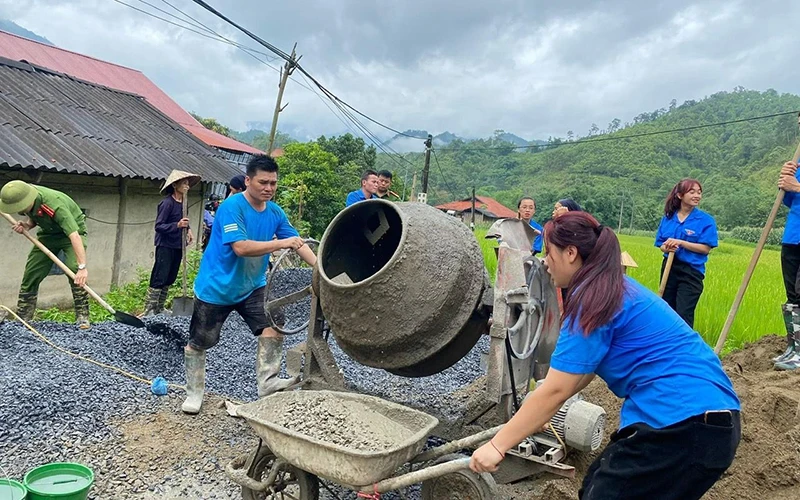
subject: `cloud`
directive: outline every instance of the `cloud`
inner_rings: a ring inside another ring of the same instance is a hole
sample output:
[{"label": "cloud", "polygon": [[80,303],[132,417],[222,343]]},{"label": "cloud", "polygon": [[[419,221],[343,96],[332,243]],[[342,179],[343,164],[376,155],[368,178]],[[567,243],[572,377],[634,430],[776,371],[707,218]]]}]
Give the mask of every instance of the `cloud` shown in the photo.
[{"label": "cloud", "polygon": [[[363,2],[355,0],[264,3],[253,0],[211,0],[211,4],[268,41],[288,52],[295,41],[304,67],[334,93],[363,112],[397,129],[427,129],[435,134],[447,130],[462,136],[489,136],[497,128],[531,139],[586,133],[593,122],[602,128],[615,117],[626,121],[644,111],[666,106],[673,97],[680,102],[738,86],[800,93],[798,79],[792,76],[795,35],[784,20],[798,18],[800,4],[791,0],[761,2],[758,12],[744,1],[640,1],[546,3],[515,0],[488,2],[475,0],[424,2],[420,0]],[[0,17],[8,18],[68,49],[141,70],[187,110],[214,117],[235,129],[245,129],[249,122],[271,122],[278,81],[278,72],[235,48],[177,28],[108,0],[0,0]],[[334,114],[296,72],[284,98],[290,106],[281,114],[280,127],[304,139],[356,130]],[[187,0],[169,1],[225,36],[260,50],[264,49]],[[385,140],[394,134],[361,119],[374,133]],[[144,10],[155,11],[138,0],[121,0]],[[152,4],[174,13],[164,1],[149,0]],[[281,61],[267,61],[276,68]],[[402,146],[421,149],[421,144]]]}]

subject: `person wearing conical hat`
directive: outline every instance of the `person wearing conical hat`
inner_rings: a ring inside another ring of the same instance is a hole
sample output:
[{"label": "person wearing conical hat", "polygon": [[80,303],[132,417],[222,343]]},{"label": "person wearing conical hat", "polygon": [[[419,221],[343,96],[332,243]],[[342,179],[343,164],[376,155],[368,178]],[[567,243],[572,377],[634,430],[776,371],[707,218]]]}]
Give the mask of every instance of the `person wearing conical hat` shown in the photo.
[{"label": "person wearing conical hat", "polygon": [[[4,185],[0,191],[0,212],[27,216],[26,220],[19,221],[12,229],[18,233],[38,227],[37,237],[43,245],[55,254],[63,252],[65,259],[64,264],[77,275],[75,281],[69,280],[72,292],[77,323],[81,329],[90,329],[89,314],[89,297],[84,287],[88,277],[86,253],[86,244],[87,232],[85,222],[85,216],[76,202],[66,194],[46,187],[32,185],[20,180],[13,180]],[[28,256],[19,293],[17,315],[25,321],[31,321],[35,313],[39,287],[41,283],[48,275],[53,265],[52,260],[34,245]]]},{"label": "person wearing conical hat", "polygon": [[165,196],[159,204],[157,210],[157,217],[155,223],[155,260],[151,275],[143,316],[148,316],[163,313],[169,288],[176,280],[182,259],[182,244],[181,240],[184,228],[188,229],[187,244],[191,244],[193,237],[188,218],[183,218],[183,209],[182,204],[187,201],[187,192],[200,181],[200,176],[179,170],[173,170],[167,178],[161,191]]}]

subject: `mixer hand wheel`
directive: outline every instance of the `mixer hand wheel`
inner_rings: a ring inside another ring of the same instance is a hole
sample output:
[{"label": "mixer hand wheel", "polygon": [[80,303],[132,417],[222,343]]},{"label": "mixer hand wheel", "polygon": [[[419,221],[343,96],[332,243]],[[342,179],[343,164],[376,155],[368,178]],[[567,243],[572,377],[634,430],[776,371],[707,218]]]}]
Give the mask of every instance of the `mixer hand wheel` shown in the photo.
[{"label": "mixer hand wheel", "polygon": [[[280,254],[267,273],[267,283],[265,293],[267,300],[265,307],[267,318],[272,328],[283,335],[294,335],[306,329],[309,324],[309,319],[300,325],[289,328],[285,328],[277,325],[274,320],[271,311],[277,308],[303,300],[307,295],[311,293],[311,286],[289,294],[283,297],[272,299],[271,292],[275,273],[280,270],[299,267],[299,263],[304,263],[295,250],[286,250]],[[316,253],[319,243],[318,241],[310,238],[303,241]]]}]

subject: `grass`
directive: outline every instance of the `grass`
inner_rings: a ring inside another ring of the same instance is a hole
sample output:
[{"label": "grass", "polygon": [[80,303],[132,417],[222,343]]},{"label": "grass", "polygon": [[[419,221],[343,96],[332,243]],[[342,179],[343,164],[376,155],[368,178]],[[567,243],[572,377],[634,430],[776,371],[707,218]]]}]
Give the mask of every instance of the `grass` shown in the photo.
[{"label": "grass", "polygon": [[[780,264],[780,247],[768,247],[762,253],[726,342],[725,352],[742,347],[746,343],[755,341],[767,334],[785,334],[782,318],[780,306],[785,301]],[[695,316],[695,328],[710,345],[715,346],[756,245],[737,241],[726,242],[712,251],[707,265],[704,291],[698,304]],[[628,270],[629,275],[653,291],[658,291],[662,255],[654,246],[653,238],[648,236],[619,235],[622,250],[628,252],[640,267]],[[495,240],[485,240],[485,230],[476,229],[475,233],[481,248],[489,274],[493,280],[496,267]]]},{"label": "grass", "polygon": [[[137,280],[119,287],[114,287],[103,297],[115,310],[136,315],[142,313],[149,283],[150,270],[139,268],[137,272]],[[67,322],[71,323],[75,321],[75,315],[73,309],[63,310],[57,307],[37,310],[35,319],[59,322]],[[202,253],[195,251],[189,251],[187,257],[188,264],[187,269],[187,294],[193,297],[193,285],[199,266]],[[90,298],[90,319],[92,323],[113,320],[113,316],[94,300]],[[175,283],[170,289],[167,304],[169,308],[173,297],[183,295],[182,281],[183,279],[181,270]]]},{"label": "grass", "polygon": [[[770,248],[763,251],[728,337],[725,350],[737,349],[768,334],[784,334],[785,330],[782,319],[780,306],[785,300],[780,264],[780,251]],[[695,328],[712,347],[717,341],[754,250],[754,246],[723,242],[711,252],[707,265],[704,291],[698,304],[695,316]],[[629,270],[629,275],[652,290],[657,291],[662,255],[654,246],[652,238],[621,235],[619,239],[622,249],[630,254],[638,264],[638,268]]]}]

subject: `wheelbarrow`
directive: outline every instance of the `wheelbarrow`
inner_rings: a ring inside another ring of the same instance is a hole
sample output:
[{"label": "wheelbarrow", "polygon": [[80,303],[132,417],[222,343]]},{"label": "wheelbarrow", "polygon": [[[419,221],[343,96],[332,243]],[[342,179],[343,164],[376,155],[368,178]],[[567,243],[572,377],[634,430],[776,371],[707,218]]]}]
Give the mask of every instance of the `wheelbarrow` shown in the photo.
[{"label": "wheelbarrow", "polygon": [[[469,457],[455,452],[489,441],[502,426],[498,426],[423,452],[429,434],[438,424],[438,419],[427,414],[374,396],[332,391],[314,391],[306,390],[277,393],[240,407],[239,412],[260,438],[259,447],[254,453],[239,456],[226,465],[226,473],[231,480],[241,486],[243,499],[289,498],[299,500],[315,500],[319,497],[320,478],[358,493],[359,497],[377,499],[383,494],[422,482],[422,499],[451,498],[487,500],[495,497],[496,483],[490,474],[476,474],[469,470]],[[325,423],[320,423],[319,414],[325,407],[332,410]]]}]

